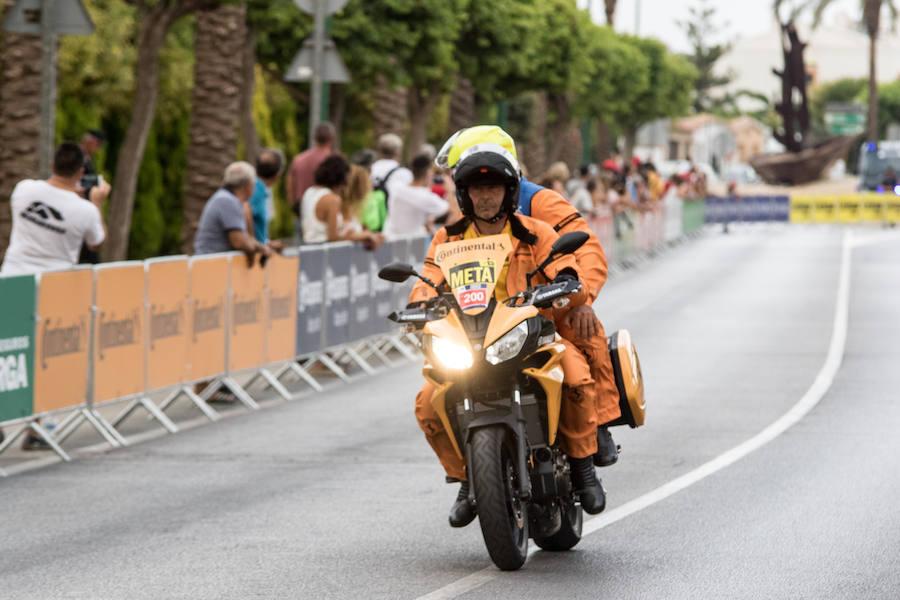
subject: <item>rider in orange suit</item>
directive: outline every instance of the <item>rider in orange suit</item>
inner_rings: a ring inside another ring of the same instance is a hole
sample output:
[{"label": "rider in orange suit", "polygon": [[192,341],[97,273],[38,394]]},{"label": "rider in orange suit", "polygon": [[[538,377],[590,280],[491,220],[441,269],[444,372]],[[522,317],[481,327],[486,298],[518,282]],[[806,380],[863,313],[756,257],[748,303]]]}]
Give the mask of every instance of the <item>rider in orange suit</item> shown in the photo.
[{"label": "rider in orange suit", "polygon": [[[537,186],[523,179],[522,185],[539,189],[530,199],[530,216],[552,226],[560,235],[573,231],[581,231],[590,235],[589,240],[575,252],[575,256],[582,274],[581,281],[587,290],[589,297],[586,304],[562,311],[556,311],[554,320],[558,331],[562,337],[574,343],[587,359],[596,387],[597,419],[602,426],[620,417],[619,393],[616,385],[605,333],[591,306],[607,278],[607,261],[599,240],[589,227],[586,221],[568,201],[555,191]],[[611,464],[617,459],[616,448],[607,429],[603,426],[598,432],[599,450],[595,462],[599,467]]]},{"label": "rider in orange suit", "polygon": [[[513,154],[497,143],[473,144],[459,155],[454,174],[458,197],[465,219],[436,233],[425,262],[424,277],[441,282],[444,276],[432,260],[438,244],[466,237],[499,233],[498,227],[503,226],[510,230],[515,246],[508,263],[509,273],[503,293],[512,295],[525,289],[525,267],[519,263],[536,265],[535,257],[545,256],[558,234],[547,224],[536,219],[512,214],[517,206],[520,177],[517,162]],[[589,336],[582,343],[589,353],[578,352],[571,339],[578,328],[586,329],[590,324],[587,319],[568,319],[568,310],[554,310],[550,317],[561,326],[564,344],[569,348],[562,361],[564,373],[564,394],[560,430],[563,446],[570,458],[575,485],[581,492],[582,505],[589,514],[603,511],[606,498],[593,470],[597,451],[598,411],[597,385],[593,373],[602,371],[586,360],[585,356],[608,354],[604,337],[601,346]],[[475,507],[470,505],[464,463],[452,448],[448,434],[431,406],[433,387],[427,383],[416,399],[416,416],[430,444],[450,477],[464,481],[450,515],[450,524],[458,527],[468,524],[475,517]],[[577,306],[594,297],[596,276],[586,279],[583,291],[571,304]],[[410,297],[410,302],[417,302],[435,294],[431,288],[419,281]],[[479,213],[482,187],[495,187],[495,207],[489,205]],[[578,275],[581,271],[575,258],[568,256],[558,262],[554,272],[568,268]],[[601,413],[607,420],[618,417],[618,404],[616,400],[615,412],[608,410]],[[605,259],[597,243],[603,265],[602,274],[605,279]],[[535,238],[533,243],[522,243],[529,237]]]}]

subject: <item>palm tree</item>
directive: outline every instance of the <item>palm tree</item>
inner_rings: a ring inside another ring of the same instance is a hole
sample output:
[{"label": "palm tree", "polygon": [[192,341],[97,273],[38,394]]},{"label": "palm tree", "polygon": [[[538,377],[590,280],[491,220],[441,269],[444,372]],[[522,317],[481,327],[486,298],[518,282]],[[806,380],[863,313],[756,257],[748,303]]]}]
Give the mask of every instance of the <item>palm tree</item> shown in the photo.
[{"label": "palm tree", "polygon": [[138,175],[156,109],[160,74],[159,57],[169,31],[179,19],[198,10],[214,8],[224,0],[124,0],[137,8],[138,30],[137,35],[137,61],[135,67],[135,83],[134,106],[117,161],[107,223],[109,235],[103,251],[105,260],[122,260],[126,258],[137,184]]},{"label": "palm tree", "polygon": [[616,8],[617,0],[605,0],[605,14],[607,23],[610,27],[614,27],[614,19]]},{"label": "palm tree", "polygon": [[198,11],[196,22],[194,84],[184,186],[184,219],[182,227],[182,246],[185,252],[190,252],[200,215],[207,200],[220,185],[225,167],[235,159],[237,151],[237,134],[241,119],[240,111],[243,82],[246,29],[246,10],[244,5],[224,5],[214,9]]},{"label": "palm tree", "polygon": [[[890,13],[893,25],[896,25],[900,4],[895,0],[860,0],[860,7],[862,14],[862,22],[869,37],[869,90],[867,124],[867,142],[877,142],[879,137],[878,116],[877,61],[877,41],[880,30],[882,9],[886,8]],[[783,0],[775,0],[774,7],[776,18],[781,22],[781,11],[783,6],[792,4],[788,21],[792,21],[801,12],[807,10],[813,10],[813,28],[819,25],[825,9],[831,4],[833,0],[806,0],[791,2]]]},{"label": "palm tree", "polygon": [[[0,32],[0,105],[0,259],[8,244],[11,225],[9,198],[14,186],[20,179],[38,177],[39,159],[38,146],[40,115],[39,110],[41,87],[41,36]],[[0,7],[0,22],[6,9],[13,2],[1,2]]]}]

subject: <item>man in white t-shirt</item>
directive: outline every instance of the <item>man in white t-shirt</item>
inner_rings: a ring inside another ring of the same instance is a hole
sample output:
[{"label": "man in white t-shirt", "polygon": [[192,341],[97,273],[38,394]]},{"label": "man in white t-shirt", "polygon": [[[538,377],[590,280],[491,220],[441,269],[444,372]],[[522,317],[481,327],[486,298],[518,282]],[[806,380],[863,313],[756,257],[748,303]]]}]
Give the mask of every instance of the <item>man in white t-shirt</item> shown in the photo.
[{"label": "man in white t-shirt", "polygon": [[449,209],[447,201],[431,191],[433,172],[432,158],[427,155],[419,155],[414,158],[411,165],[413,180],[409,185],[393,186],[390,196],[390,204],[383,232],[387,239],[410,234],[427,234],[426,224],[428,220],[446,215]]},{"label": "man in white t-shirt", "polygon": [[399,163],[403,148],[403,143],[400,137],[392,133],[387,133],[380,136],[375,147],[379,158],[371,165],[371,178],[373,186],[377,188],[382,182],[388,193],[389,201],[388,212],[390,212],[390,197],[393,193],[394,188],[400,186],[408,186],[413,180],[413,175],[411,171]]},{"label": "man in white t-shirt", "polygon": [[76,193],[84,170],[84,153],[76,143],[64,142],[55,151],[50,179],[45,180],[21,180],[11,194],[12,229],[10,240],[0,272],[4,275],[27,274],[72,267],[77,263],[82,241],[93,251],[102,244],[107,234],[101,212],[102,206],[110,191],[110,184],[104,181],[91,189],[89,203]]}]

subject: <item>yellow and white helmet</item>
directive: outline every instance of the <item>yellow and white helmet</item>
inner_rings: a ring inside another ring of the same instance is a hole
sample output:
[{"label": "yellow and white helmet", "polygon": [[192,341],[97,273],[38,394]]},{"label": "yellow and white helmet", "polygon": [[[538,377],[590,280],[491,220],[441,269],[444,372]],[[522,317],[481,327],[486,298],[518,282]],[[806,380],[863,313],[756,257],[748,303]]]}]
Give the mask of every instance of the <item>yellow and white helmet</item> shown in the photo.
[{"label": "yellow and white helmet", "polygon": [[521,175],[513,139],[501,127],[484,125],[460,130],[445,143],[434,161],[440,168],[454,168],[453,178],[456,188],[457,199],[462,213],[472,219],[476,218],[472,201],[468,191],[469,186],[487,183],[503,185],[506,189],[503,203],[497,214],[487,222],[496,222],[504,216],[515,212],[518,201],[519,186]]}]

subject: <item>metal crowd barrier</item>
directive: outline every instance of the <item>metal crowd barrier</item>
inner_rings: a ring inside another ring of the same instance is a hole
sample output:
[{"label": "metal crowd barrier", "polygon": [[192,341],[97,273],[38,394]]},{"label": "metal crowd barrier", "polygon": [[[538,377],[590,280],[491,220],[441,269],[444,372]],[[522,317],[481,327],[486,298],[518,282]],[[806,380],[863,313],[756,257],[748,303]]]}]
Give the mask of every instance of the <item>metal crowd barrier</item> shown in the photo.
[{"label": "metal crowd barrier", "polygon": [[[129,444],[117,428],[140,407],[171,434],[179,428],[165,413],[178,400],[185,397],[213,422],[221,416],[208,402],[219,389],[226,389],[250,411],[260,407],[248,389],[259,380],[286,400],[292,397],[281,381],[291,372],[316,392],[324,389],[316,377],[323,369],[347,382],[350,364],[371,375],[380,366],[394,366],[393,353],[411,361],[417,358],[415,339],[385,319],[388,313],[405,304],[413,282],[395,286],[376,277],[381,266],[393,261],[408,262],[421,271],[429,240],[421,235],[389,241],[373,252],[349,243],[306,245],[271,258],[265,267],[249,266],[243,253],[188,257],[180,256],[99,265],[26,276],[0,277],[0,427],[19,427],[0,444],[0,454],[29,429],[42,437],[65,462],[71,459],[60,445],[86,422],[113,448]],[[599,237],[611,264],[668,242],[666,212],[660,207],[649,212],[619,215],[596,215],[588,222]],[[696,230],[703,208],[683,211],[681,233]],[[112,403],[125,403],[116,418],[106,419],[96,407]],[[62,419],[51,434],[38,419],[52,415]],[[233,375],[240,372],[252,375],[242,387]],[[158,404],[149,397],[155,393],[163,398]]]},{"label": "metal crowd barrier", "polygon": [[790,220],[791,206],[791,199],[787,196],[707,196],[705,204],[706,208],[705,219],[707,223],[758,222],[786,222]]},{"label": "metal crowd barrier", "polygon": [[706,203],[706,223],[753,222],[830,223],[900,223],[900,197],[892,193],[864,192],[844,195],[790,196],[708,196]]},{"label": "metal crowd barrier", "polygon": [[[0,277],[0,426],[21,426],[0,445],[0,454],[29,429],[42,437],[65,462],[71,459],[60,445],[84,423],[89,423],[111,447],[129,445],[117,427],[139,407],[172,434],[179,429],[164,413],[178,398],[187,398],[211,421],[220,417],[207,401],[224,387],[251,411],[260,406],[246,389],[259,378],[286,400],[292,397],[279,379],[292,371],[317,392],[323,388],[310,371],[319,362],[343,380],[350,379],[342,365],[352,361],[368,374],[374,373],[373,359],[392,366],[391,349],[410,359],[417,357],[410,340],[384,317],[400,303],[404,290],[376,278],[379,267],[396,259],[421,265],[426,249],[424,236],[388,242],[372,253],[348,243],[307,246],[271,258],[265,267],[249,266],[243,253],[189,257],[180,256],[100,265],[26,276]],[[107,419],[97,411],[98,404],[128,402],[115,418]],[[38,420],[52,415],[62,419],[52,434]],[[232,375],[239,372],[254,372],[244,387]],[[158,405],[150,397],[151,393],[169,392]],[[196,394],[194,384],[208,383]]]}]

